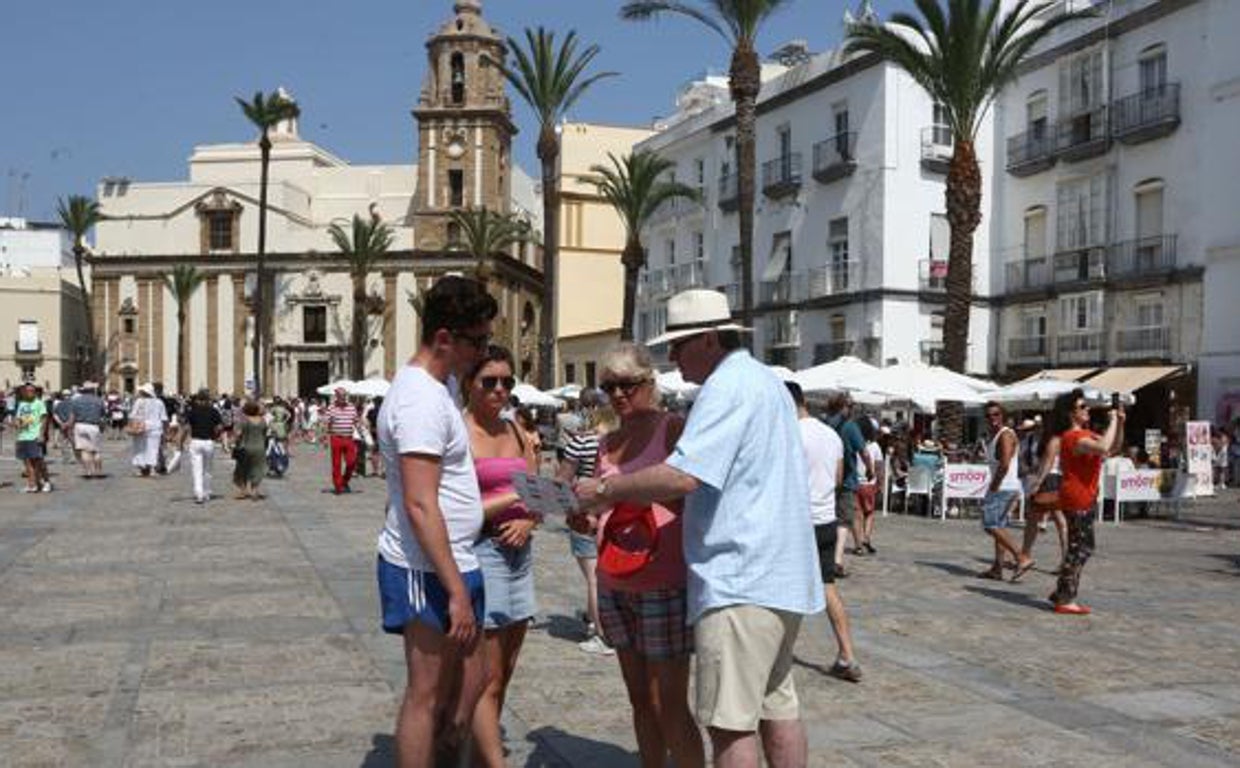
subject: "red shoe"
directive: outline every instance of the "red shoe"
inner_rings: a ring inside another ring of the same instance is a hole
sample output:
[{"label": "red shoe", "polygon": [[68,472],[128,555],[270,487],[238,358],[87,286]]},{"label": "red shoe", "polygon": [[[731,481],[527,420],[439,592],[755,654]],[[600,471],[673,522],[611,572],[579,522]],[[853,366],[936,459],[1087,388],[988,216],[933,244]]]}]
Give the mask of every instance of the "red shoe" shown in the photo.
[{"label": "red shoe", "polygon": [[1075,603],[1070,603],[1066,604],[1056,604],[1053,609],[1055,613],[1069,615],[1088,615],[1092,613],[1091,609],[1087,606]]}]

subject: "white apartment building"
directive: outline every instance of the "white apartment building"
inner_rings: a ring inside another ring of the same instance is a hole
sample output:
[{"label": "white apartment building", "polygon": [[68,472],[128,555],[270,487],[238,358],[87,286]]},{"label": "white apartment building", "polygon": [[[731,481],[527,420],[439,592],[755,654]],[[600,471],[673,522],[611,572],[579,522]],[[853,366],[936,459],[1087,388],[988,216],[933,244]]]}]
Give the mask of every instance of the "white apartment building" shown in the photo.
[{"label": "white apartment building", "polygon": [[[848,353],[877,364],[895,361],[937,361],[941,353],[948,235],[943,192],[952,139],[929,96],[903,72],[873,56],[844,57],[837,50],[810,56],[787,46],[780,57],[788,66],[767,65],[757,109],[754,270],[755,352],[768,362],[801,369]],[[702,203],[667,205],[643,233],[649,257],[639,294],[635,336],[641,340],[658,334],[666,324],[665,303],[669,294],[695,286],[724,289],[739,310],[739,263],[734,113],[724,77],[706,77],[688,85],[679,93],[677,114],[657,126],[660,133],[637,146],[676,161],[676,178],[701,190]],[[971,371],[987,372],[989,360],[991,275],[987,258],[977,258],[968,366]],[[989,123],[977,137],[980,157],[991,155]],[[978,230],[975,254],[988,254],[988,230]]]},{"label": "white apartment building", "polygon": [[1092,3],[1100,15],[1063,28],[1032,54],[1019,80],[1005,91],[996,105],[990,228],[996,280],[1003,288],[995,313],[997,371],[1008,376],[1044,369],[1150,366],[1147,381],[1157,381],[1160,366],[1200,366],[1195,370],[1197,414],[1211,418],[1240,403],[1240,221],[1233,211],[1240,180],[1235,136],[1240,135],[1240,51],[1232,40],[1240,25],[1240,4],[1230,0],[1118,0]]}]

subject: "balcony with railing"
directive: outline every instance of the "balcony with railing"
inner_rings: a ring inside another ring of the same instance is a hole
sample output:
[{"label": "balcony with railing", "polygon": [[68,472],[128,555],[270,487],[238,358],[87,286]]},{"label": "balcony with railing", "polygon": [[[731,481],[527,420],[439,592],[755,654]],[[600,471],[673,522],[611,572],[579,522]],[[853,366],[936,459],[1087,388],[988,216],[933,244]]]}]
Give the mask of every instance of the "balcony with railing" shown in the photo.
[{"label": "balcony with railing", "polygon": [[777,348],[799,347],[801,343],[800,331],[797,313],[793,310],[785,313],[776,315],[770,318],[770,346]]},{"label": "balcony with railing", "polygon": [[861,281],[861,265],[859,261],[851,260],[826,265],[809,270],[799,282],[803,281],[807,289],[807,299],[811,299],[844,294],[859,289]]},{"label": "balcony with railing", "polygon": [[1074,162],[1094,157],[1105,153],[1109,148],[1111,138],[1108,125],[1108,109],[1104,104],[1078,112],[1061,120],[1058,127],[1058,157],[1066,162]]},{"label": "balcony with railing", "polygon": [[944,174],[948,172],[954,149],[953,134],[949,125],[932,125],[921,129],[921,164],[924,169],[936,173]]},{"label": "balcony with railing", "polygon": [[718,287],[716,290],[723,292],[727,298],[729,309],[734,312],[741,310],[742,300],[742,293],[740,284],[736,283],[729,283]]},{"label": "balcony with railing", "polygon": [[1056,134],[1043,123],[1031,125],[1028,131],[1011,137],[1007,140],[1007,172],[1018,177],[1026,177],[1050,168],[1056,163]]},{"label": "balcony with railing", "polygon": [[780,198],[795,193],[800,187],[802,183],[802,155],[797,152],[792,152],[764,163],[762,169],[762,177],[763,191],[766,196],[772,198]]},{"label": "balcony with railing", "polygon": [[706,260],[694,260],[689,262],[671,267],[671,279],[674,291],[678,292],[691,289],[706,287]]},{"label": "balcony with railing", "polygon": [[920,342],[920,349],[922,361],[928,365],[942,365],[944,358],[944,342],[940,340],[924,340]]},{"label": "balcony with railing", "polygon": [[1074,331],[1059,335],[1056,341],[1059,362],[1098,362],[1104,358],[1104,333],[1100,331]]},{"label": "balcony with railing", "polygon": [[813,177],[821,183],[829,183],[852,175],[857,165],[855,155],[857,132],[845,132],[815,144],[813,148]]},{"label": "balcony with railing", "polygon": [[940,260],[923,260],[919,262],[919,287],[921,291],[938,292],[946,292],[946,281],[948,269],[948,263],[946,259]]},{"label": "balcony with railing", "polygon": [[1107,246],[1095,245],[1068,249],[1056,253],[1053,260],[1053,272],[1052,279],[1055,284],[1062,284],[1088,282],[1106,278]]},{"label": "balcony with railing", "polygon": [[739,206],[739,196],[738,175],[734,172],[720,176],[718,183],[718,204],[720,209],[726,212],[736,211]]},{"label": "balcony with railing", "polygon": [[671,268],[649,268],[639,275],[637,296],[638,300],[649,301],[660,301],[676,291]]},{"label": "balcony with railing", "polygon": [[681,217],[702,211],[701,201],[687,198],[673,198],[663,202],[650,216],[646,221],[646,226],[657,226]]},{"label": "balcony with railing", "polygon": [[1167,83],[1114,101],[1111,108],[1111,131],[1116,139],[1127,144],[1136,144],[1162,137],[1174,132],[1180,124],[1180,83]]},{"label": "balcony with railing", "polygon": [[1122,327],[1116,331],[1116,358],[1125,360],[1140,359],[1169,358],[1171,353],[1171,329],[1167,326]]},{"label": "balcony with railing", "polygon": [[772,281],[764,281],[759,284],[759,302],[763,305],[776,305],[790,303],[797,300],[794,296],[794,282],[792,273],[784,272],[780,277]]},{"label": "balcony with railing", "polygon": [[1009,339],[1008,348],[1008,354],[1009,360],[1015,363],[1045,362],[1049,355],[1049,345],[1047,336],[1028,336],[1026,337],[1013,337]]},{"label": "balcony with railing", "polygon": [[1006,266],[1006,288],[1009,293],[1037,290],[1047,287],[1051,284],[1050,262],[1044,258],[1027,258],[1019,261],[1009,262]]},{"label": "balcony with railing", "polygon": [[35,361],[42,358],[44,353],[43,344],[41,340],[33,343],[18,341],[14,341],[15,359],[19,361],[26,362]]},{"label": "balcony with railing", "polygon": [[815,344],[813,351],[813,364],[818,365],[836,360],[840,357],[854,355],[858,344],[853,340],[841,339]]},{"label": "balcony with railing", "polygon": [[1177,234],[1166,234],[1119,242],[1110,247],[1107,269],[1107,276],[1111,279],[1136,279],[1149,276],[1163,275],[1174,271],[1177,265]]}]

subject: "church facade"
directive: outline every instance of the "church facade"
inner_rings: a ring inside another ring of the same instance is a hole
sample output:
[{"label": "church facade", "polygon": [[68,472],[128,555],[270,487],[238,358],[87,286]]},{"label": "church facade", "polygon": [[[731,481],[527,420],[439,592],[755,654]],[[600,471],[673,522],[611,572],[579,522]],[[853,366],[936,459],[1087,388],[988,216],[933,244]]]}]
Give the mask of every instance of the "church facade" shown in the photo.
[{"label": "church facade", "polygon": [[[450,211],[484,208],[521,217],[536,236],[541,230],[541,204],[535,183],[511,161],[515,129],[502,75],[489,62],[505,58],[503,38],[483,19],[479,0],[458,0],[453,15],[428,41],[429,66],[414,116],[417,139],[417,164],[354,166],[300,136],[296,119],[284,122],[271,132],[265,271],[273,331],[261,378],[264,394],[307,395],[326,382],[348,377],[353,312],[366,313],[365,376],[389,377],[417,348],[420,329],[416,308],[419,295],[443,274],[474,274],[481,265],[461,247],[461,231],[451,222]],[[98,225],[92,268],[94,318],[107,387],[124,391],[146,380],[162,380],[170,390],[242,393],[252,387],[253,303],[259,211],[260,152],[256,143],[197,146],[190,158],[188,180],[151,183],[106,178],[97,190],[105,220]],[[531,243],[490,255],[482,265],[501,308],[495,339],[513,350],[522,377],[535,377],[541,281],[541,251]],[[331,223],[347,224],[354,215],[381,219],[396,235],[387,255],[365,279],[367,299],[355,306],[348,265],[327,234]],[[178,264],[193,264],[206,278],[186,306],[186,381],[177,380],[178,308],[163,279]]]}]

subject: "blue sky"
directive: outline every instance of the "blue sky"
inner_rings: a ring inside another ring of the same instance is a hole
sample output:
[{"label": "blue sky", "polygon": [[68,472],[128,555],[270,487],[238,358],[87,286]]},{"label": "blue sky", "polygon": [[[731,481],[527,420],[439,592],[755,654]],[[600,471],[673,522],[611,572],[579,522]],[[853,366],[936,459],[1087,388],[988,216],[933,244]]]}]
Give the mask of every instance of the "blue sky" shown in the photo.
[{"label": "blue sky", "polygon": [[[183,179],[193,145],[248,140],[254,136],[232,98],[284,85],[296,96],[303,111],[302,135],[355,163],[406,163],[415,161],[415,138],[411,112],[424,75],[426,38],[451,12],[452,0],[229,0],[201,3],[175,0],[25,0],[6,4],[0,59],[5,79],[0,124],[0,214],[51,220],[58,195],[94,193],[95,183],[106,175],[126,176],[140,182]],[[541,23],[558,30],[576,29],[584,40],[602,45],[598,66],[622,75],[599,85],[574,110],[573,119],[640,125],[671,111],[676,88],[708,67],[726,71],[729,53],[720,37],[683,18],[638,24],[618,20],[619,0],[484,0],[484,13],[509,35]],[[765,54],[792,38],[806,39],[816,52],[838,43],[844,7],[856,8],[857,0],[796,0],[767,27],[758,47]],[[518,104],[517,158],[527,170],[534,170],[530,114]],[[874,0],[881,15],[908,5],[906,0]]]}]

